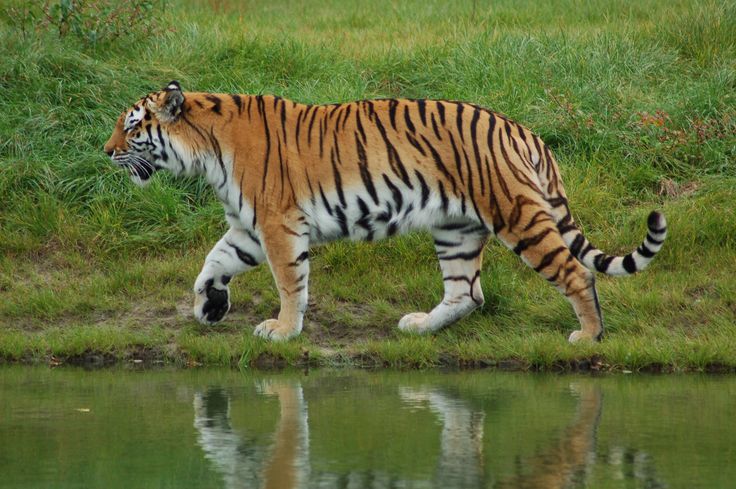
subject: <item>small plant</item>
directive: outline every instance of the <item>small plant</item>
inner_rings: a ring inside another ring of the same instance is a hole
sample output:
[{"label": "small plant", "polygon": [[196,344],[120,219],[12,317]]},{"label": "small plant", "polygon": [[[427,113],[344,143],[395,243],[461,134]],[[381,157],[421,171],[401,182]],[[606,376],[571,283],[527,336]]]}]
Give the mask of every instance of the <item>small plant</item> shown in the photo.
[{"label": "small plant", "polygon": [[640,152],[654,155],[665,163],[665,167],[679,168],[683,165],[689,165],[698,168],[704,167],[707,161],[706,154],[707,146],[711,144],[730,145],[729,141],[736,140],[736,119],[728,112],[722,114],[717,118],[704,118],[697,116],[690,118],[679,124],[673,122],[671,115],[665,111],[658,109],[653,113],[643,112],[637,113],[630,127],[630,135],[628,139],[632,148],[637,148]]},{"label": "small plant", "polygon": [[109,0],[60,0],[58,1],[46,1],[37,5],[23,3],[2,9],[2,16],[9,24],[19,29],[24,37],[32,31],[38,32],[53,30],[62,39],[73,36],[79,39],[85,44],[92,46],[113,41],[119,38],[133,35],[138,36],[149,36],[160,31],[158,10],[163,11],[163,4],[159,10],[156,5],[163,3],[152,0],[131,0],[124,2]]}]

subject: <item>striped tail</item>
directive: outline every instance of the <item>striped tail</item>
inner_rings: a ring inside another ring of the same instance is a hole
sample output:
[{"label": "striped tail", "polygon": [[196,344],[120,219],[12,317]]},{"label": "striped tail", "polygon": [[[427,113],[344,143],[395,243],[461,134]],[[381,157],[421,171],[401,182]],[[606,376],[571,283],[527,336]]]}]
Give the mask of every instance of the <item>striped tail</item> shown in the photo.
[{"label": "striped tail", "polygon": [[636,250],[626,256],[612,256],[606,254],[592,245],[583,235],[572,218],[568,208],[566,216],[558,222],[558,227],[565,242],[574,256],[589,269],[610,275],[629,275],[644,269],[661,249],[667,234],[667,225],[664,215],[655,211],[651,212],[647,220],[648,230],[646,238]]}]

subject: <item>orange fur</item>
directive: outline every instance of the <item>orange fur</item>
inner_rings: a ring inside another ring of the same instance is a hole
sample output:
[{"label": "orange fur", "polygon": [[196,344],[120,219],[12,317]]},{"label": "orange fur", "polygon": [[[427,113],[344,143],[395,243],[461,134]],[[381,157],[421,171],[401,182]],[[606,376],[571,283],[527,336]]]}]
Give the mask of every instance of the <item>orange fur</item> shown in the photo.
[{"label": "orange fur", "polygon": [[[141,182],[158,169],[204,174],[224,204],[231,229],[210,254],[198,281],[195,311],[204,322],[220,319],[229,306],[227,284],[231,276],[267,259],[282,297],[279,318],[261,323],[255,333],[277,340],[299,334],[306,302],[309,245],[342,237],[372,240],[417,228],[428,228],[433,234],[445,282],[445,298],[432,312],[406,315],[399,324],[402,329],[419,332],[433,331],[453,322],[483,303],[479,277],[483,246],[494,234],[569,298],[583,328],[572,335],[571,340],[599,338],[604,331],[591,268],[609,274],[630,274],[644,267],[661,247],[666,227],[663,216],[654,212],[650,217],[648,238],[636,251],[624,257],[611,257],[593,247],[580,233],[570,214],[557,163],[541,139],[519,124],[474,104],[426,100],[376,100],[317,106],[300,104],[277,97],[182,92],[174,81],[165,90],[150,94],[121,116],[105,149]],[[217,268],[215,256],[236,256],[243,262]]]}]

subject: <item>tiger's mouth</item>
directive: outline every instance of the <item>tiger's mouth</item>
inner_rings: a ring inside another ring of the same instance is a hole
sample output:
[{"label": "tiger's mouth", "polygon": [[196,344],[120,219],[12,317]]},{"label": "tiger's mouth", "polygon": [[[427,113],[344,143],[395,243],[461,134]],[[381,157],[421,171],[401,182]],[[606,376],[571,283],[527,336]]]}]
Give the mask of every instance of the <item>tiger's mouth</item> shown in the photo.
[{"label": "tiger's mouth", "polygon": [[151,176],[160,169],[159,167],[141,156],[130,153],[124,153],[122,154],[116,154],[112,156],[112,160],[118,165],[127,169],[130,177],[133,182],[139,185],[147,183]]}]

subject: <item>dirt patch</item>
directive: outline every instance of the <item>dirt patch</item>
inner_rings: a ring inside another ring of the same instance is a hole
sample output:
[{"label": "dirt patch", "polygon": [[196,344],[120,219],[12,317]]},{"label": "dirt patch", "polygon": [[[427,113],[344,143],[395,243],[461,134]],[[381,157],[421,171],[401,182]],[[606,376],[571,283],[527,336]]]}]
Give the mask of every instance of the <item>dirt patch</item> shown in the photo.
[{"label": "dirt patch", "polygon": [[340,347],[350,345],[362,340],[383,340],[394,337],[395,323],[387,324],[369,325],[365,318],[375,316],[375,312],[370,305],[350,302],[340,302],[337,306],[343,319],[341,320],[335,317],[335,306],[331,304],[325,307],[316,301],[310,301],[309,308],[306,314],[305,327],[303,333],[313,344],[323,347]]},{"label": "dirt patch", "polygon": [[660,180],[657,192],[659,196],[664,196],[672,198],[678,198],[687,197],[695,193],[700,187],[700,183],[693,181],[679,183],[669,178],[665,178]]}]

